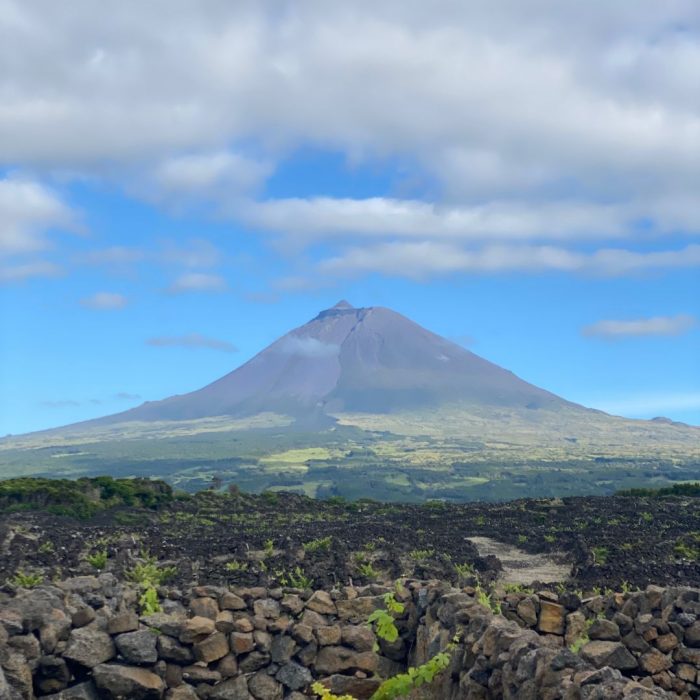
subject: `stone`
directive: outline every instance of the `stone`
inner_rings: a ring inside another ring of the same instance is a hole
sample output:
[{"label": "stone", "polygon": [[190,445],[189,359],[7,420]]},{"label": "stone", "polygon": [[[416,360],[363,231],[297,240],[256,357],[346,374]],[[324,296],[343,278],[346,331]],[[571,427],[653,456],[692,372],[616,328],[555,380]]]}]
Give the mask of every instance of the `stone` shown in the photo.
[{"label": "stone", "polygon": [[24,629],[22,614],[18,610],[10,609],[0,609],[0,626],[4,627],[8,634],[9,635],[17,635],[23,633]]},{"label": "stone", "polygon": [[292,637],[297,641],[301,643],[307,643],[311,642],[314,638],[314,631],[312,627],[305,624],[301,623],[295,625],[292,629]]},{"label": "stone", "polygon": [[38,638],[33,634],[27,634],[25,635],[18,635],[9,637],[8,644],[19,652],[28,660],[38,659],[41,652],[41,648]]},{"label": "stone", "polygon": [[319,590],[314,592],[306,603],[306,609],[311,610],[320,614],[329,615],[336,615],[338,611],[336,605],[327,591]]},{"label": "stone", "polygon": [[225,592],[219,599],[219,606],[221,610],[245,610],[247,606],[246,602],[239,596],[231,592]]},{"label": "stone", "polygon": [[700,621],[696,621],[691,625],[686,627],[684,635],[684,641],[686,645],[694,648],[700,647]]},{"label": "stone", "polygon": [[590,642],[583,647],[581,651],[581,656],[595,666],[599,668],[607,666],[621,670],[631,670],[637,668],[637,661],[635,658],[624,645],[618,642],[597,640]]},{"label": "stone", "polygon": [[[44,696],[41,700],[100,700],[95,686],[92,681],[85,681],[65,689],[56,694]],[[0,695],[0,698],[4,696]]]},{"label": "stone", "polygon": [[517,614],[528,627],[533,627],[537,624],[538,618],[538,607],[532,597],[528,596],[519,602],[516,609]]},{"label": "stone", "polygon": [[667,653],[671,651],[679,645],[679,641],[676,635],[670,632],[660,636],[654,641],[655,646],[663,653]]},{"label": "stone", "polygon": [[239,659],[239,669],[241,673],[252,673],[261,669],[268,665],[271,659],[269,655],[258,651],[253,651],[241,659]]},{"label": "stone", "polygon": [[180,615],[161,613],[157,613],[147,616],[142,616],[140,619],[144,624],[169,636],[178,638],[182,631],[183,626],[185,622],[185,618]]},{"label": "stone", "polygon": [[349,621],[357,623],[361,623],[365,621],[373,611],[384,607],[384,601],[382,596],[361,596],[353,599],[343,600],[336,601],[339,618],[343,621]]},{"label": "stone", "polygon": [[72,626],[76,628],[84,627],[93,621],[96,616],[94,609],[88,606],[84,606],[77,609],[72,615]]},{"label": "stone", "polygon": [[357,652],[341,646],[328,646],[320,649],[316,658],[315,667],[318,674],[330,675],[351,669],[357,669],[368,672],[374,672],[377,667],[377,655],[372,652]]},{"label": "stone", "polygon": [[216,669],[224,679],[235,677],[238,673],[238,664],[236,656],[230,653],[229,653],[218,662]]},{"label": "stone", "polygon": [[591,640],[616,641],[620,641],[620,630],[617,624],[609,620],[602,618],[593,621],[588,630],[588,635]]},{"label": "stone", "polygon": [[190,603],[190,610],[193,616],[205,617],[214,620],[216,620],[219,610],[218,603],[213,598],[207,597],[203,597],[199,598],[194,598]]},{"label": "stone", "polygon": [[102,696],[109,700],[121,700],[125,698],[132,700],[160,700],[165,689],[163,681],[160,677],[148,670],[116,664],[98,664],[93,669],[93,679]]},{"label": "stone", "polygon": [[220,632],[216,632],[194,645],[193,649],[195,657],[198,661],[208,664],[218,660],[222,658],[228,654],[230,650],[228,640],[226,635]]},{"label": "stone", "polygon": [[315,632],[319,646],[339,645],[341,641],[341,629],[339,625],[330,625],[332,626],[318,627]]},{"label": "stone", "polygon": [[194,683],[207,683],[212,684],[220,682],[222,680],[222,676],[218,670],[210,669],[205,666],[197,665],[191,665],[182,668],[183,679]]},{"label": "stone", "polygon": [[587,629],[587,621],[584,614],[579,611],[575,611],[566,615],[566,629],[564,641],[567,646],[570,646],[582,638]]},{"label": "stone", "polygon": [[269,675],[263,672],[258,672],[248,680],[248,690],[256,700],[282,700],[284,691],[282,685]]},{"label": "stone", "polygon": [[188,685],[182,685],[175,688],[172,688],[167,691],[165,696],[165,700],[199,700],[199,697],[193,688]]},{"label": "stone", "polygon": [[179,637],[180,641],[184,643],[192,643],[202,638],[206,637],[215,632],[215,623],[213,619],[200,616],[196,616],[184,622],[181,629]]},{"label": "stone", "polygon": [[24,657],[19,652],[11,652],[3,663],[2,667],[4,671],[6,682],[9,686],[19,693],[19,697],[28,699],[33,698],[32,685],[33,685],[32,670]]},{"label": "stone", "polygon": [[314,641],[304,646],[296,655],[297,660],[304,666],[309,667],[313,665],[318,651],[318,644]]},{"label": "stone", "polygon": [[304,603],[300,596],[296,594],[287,594],[283,596],[280,604],[282,609],[287,611],[297,616],[304,608]]},{"label": "stone", "polygon": [[270,650],[270,655],[273,662],[278,663],[285,663],[289,661],[296,651],[298,647],[294,640],[290,637],[285,635],[275,636],[272,642]]},{"label": "stone", "polygon": [[359,700],[368,700],[376,691],[381,684],[381,680],[374,678],[360,678],[353,676],[336,674],[322,679],[319,682],[326,687],[335,695],[348,695]]},{"label": "stone", "polygon": [[139,624],[138,616],[134,612],[128,611],[126,612],[119,613],[108,620],[107,627],[107,631],[112,635],[120,634],[138,630]]},{"label": "stone", "polygon": [[247,681],[243,675],[237,678],[233,678],[216,685],[208,696],[209,700],[251,700],[253,696],[249,693]]},{"label": "stone", "polygon": [[114,641],[120,654],[126,662],[139,665],[154,664],[158,659],[158,654],[156,649],[157,639],[156,635],[150,630],[145,630],[141,631],[128,632],[117,636]]},{"label": "stone", "polygon": [[62,610],[54,609],[39,629],[39,637],[42,649],[47,654],[53,653],[59,641],[67,640],[69,636],[71,627],[71,620]]},{"label": "stone", "polygon": [[157,673],[163,677],[167,687],[174,688],[183,685],[183,672],[181,666],[171,663],[167,663],[161,660],[157,663],[165,663],[165,670],[163,674]]},{"label": "stone", "polygon": [[328,621],[327,618],[316,612],[306,609],[300,619],[300,623],[312,628],[314,630],[319,627],[328,625]]},{"label": "stone", "polygon": [[252,633],[233,632],[230,636],[230,647],[234,654],[239,655],[247,653],[251,651],[255,648],[255,641]]},{"label": "stone", "polygon": [[255,600],[253,604],[253,609],[256,616],[271,619],[275,619],[279,617],[280,613],[280,605],[278,601],[270,598],[264,598],[266,599]]},{"label": "stone", "polygon": [[257,649],[264,652],[269,653],[272,645],[273,636],[267,632],[259,630],[255,630],[253,634],[254,641]]},{"label": "stone", "polygon": [[255,628],[252,622],[247,617],[242,617],[234,620],[234,627],[237,632],[244,632],[242,633],[252,632]]},{"label": "stone", "polygon": [[639,660],[639,665],[642,670],[651,675],[656,674],[671,668],[673,664],[671,658],[661,653],[657,649],[652,649],[641,656]]},{"label": "stone", "polygon": [[291,661],[282,666],[274,677],[286,687],[292,690],[300,690],[310,684],[312,680],[312,676],[309,670],[295,662]]},{"label": "stone", "polygon": [[235,629],[233,613],[229,610],[223,610],[218,613],[215,622],[215,627],[217,631],[227,634],[231,633]]},{"label": "stone", "polygon": [[371,651],[374,647],[376,640],[374,632],[366,625],[348,625],[341,628],[341,637],[343,645],[348,646],[358,651]]},{"label": "stone", "polygon": [[552,634],[563,635],[565,630],[565,608],[560,604],[544,600],[540,600],[540,612],[538,620],[538,627],[539,631]]},{"label": "stone", "polygon": [[162,634],[157,637],[157,649],[160,657],[168,661],[184,665],[191,663],[193,659],[193,654],[190,648],[180,644],[175,638]]},{"label": "stone", "polygon": [[92,668],[113,658],[116,654],[115,646],[110,636],[101,630],[90,627],[82,627],[72,631],[69,638],[67,647],[63,654],[64,658],[88,668]]},{"label": "stone", "polygon": [[39,660],[34,682],[38,689],[43,693],[53,693],[64,689],[67,685],[71,678],[71,674],[64,659],[56,656],[43,656]]}]

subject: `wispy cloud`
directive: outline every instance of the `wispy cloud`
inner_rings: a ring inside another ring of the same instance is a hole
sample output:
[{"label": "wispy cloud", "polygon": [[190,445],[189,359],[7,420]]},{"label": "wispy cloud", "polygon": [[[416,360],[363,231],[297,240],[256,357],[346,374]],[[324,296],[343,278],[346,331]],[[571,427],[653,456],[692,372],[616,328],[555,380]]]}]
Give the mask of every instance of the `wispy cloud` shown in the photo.
[{"label": "wispy cloud", "polygon": [[222,276],[214,274],[192,272],[181,275],[168,287],[166,291],[171,294],[178,294],[192,292],[225,292],[228,288],[228,284]]},{"label": "wispy cloud", "polygon": [[318,267],[320,273],[326,275],[354,275],[371,272],[421,279],[460,272],[495,273],[516,271],[533,272],[557,271],[615,276],[655,270],[700,266],[700,245],[693,244],[679,250],[648,252],[641,252],[625,249],[602,249],[589,253],[556,246],[508,245],[489,245],[478,248],[466,248],[455,244],[438,242],[405,242],[401,241],[347,249],[339,255],[322,261]]},{"label": "wispy cloud", "polygon": [[117,293],[105,292],[98,292],[90,296],[80,300],[81,305],[87,308],[95,310],[102,310],[106,311],[122,309],[127,305],[128,301],[125,296]]},{"label": "wispy cloud", "polygon": [[137,394],[125,392],[119,392],[115,394],[114,393],[113,398],[117,400],[123,400],[132,401],[141,399],[141,395]]},{"label": "wispy cloud", "polygon": [[60,198],[53,190],[38,182],[11,175],[0,180],[0,257],[5,256],[38,252],[51,246],[45,234],[52,228],[75,231],[78,227],[76,214]]},{"label": "wispy cloud", "polygon": [[77,407],[81,405],[81,402],[75,400],[66,399],[62,400],[48,400],[40,402],[40,405],[45,408],[58,409]]},{"label": "wispy cloud", "polygon": [[175,336],[163,336],[150,338],[146,340],[146,344],[155,347],[173,347],[196,348],[203,348],[221,351],[229,353],[237,352],[238,348],[233,344],[224,340],[209,337],[196,333],[185,334],[187,335]]},{"label": "wispy cloud", "polygon": [[340,350],[338,344],[327,343],[313,337],[295,336],[287,336],[273,346],[276,351],[288,355],[292,355],[300,357],[319,359],[337,356]]},{"label": "wispy cloud", "polygon": [[35,261],[31,262],[10,264],[0,266],[0,283],[8,283],[19,282],[27,279],[36,278],[56,277],[62,275],[64,271],[59,265],[46,261]]},{"label": "wispy cloud", "polygon": [[632,337],[655,336],[677,336],[687,332],[699,323],[693,315],[680,314],[673,316],[661,316],[629,320],[602,320],[582,328],[582,335],[589,337],[596,337],[611,340]]}]

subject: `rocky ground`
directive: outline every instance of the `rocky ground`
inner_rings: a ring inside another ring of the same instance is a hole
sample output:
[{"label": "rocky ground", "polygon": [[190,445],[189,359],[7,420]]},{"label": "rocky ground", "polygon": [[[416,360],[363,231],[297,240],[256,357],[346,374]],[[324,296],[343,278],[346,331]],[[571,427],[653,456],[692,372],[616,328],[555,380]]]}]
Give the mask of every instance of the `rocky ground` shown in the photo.
[{"label": "rocky ground", "polygon": [[258,496],[204,492],[152,508],[120,508],[103,511],[85,521],[38,511],[0,514],[0,582],[11,588],[18,576],[32,574],[46,581],[105,570],[127,578],[139,562],[154,560],[169,574],[170,584],[185,587],[193,584],[321,587],[389,581],[401,576],[441,579],[453,583],[478,575],[486,583],[498,578],[502,567],[496,556],[481,556],[471,537],[487,537],[528,554],[547,554],[571,573],[562,584],[571,590],[628,589],[649,585],[697,585],[700,580],[700,499],[691,497],[592,497],[513,501],[509,503],[448,505],[439,502],[417,505],[312,500],[301,496],[269,493]]}]

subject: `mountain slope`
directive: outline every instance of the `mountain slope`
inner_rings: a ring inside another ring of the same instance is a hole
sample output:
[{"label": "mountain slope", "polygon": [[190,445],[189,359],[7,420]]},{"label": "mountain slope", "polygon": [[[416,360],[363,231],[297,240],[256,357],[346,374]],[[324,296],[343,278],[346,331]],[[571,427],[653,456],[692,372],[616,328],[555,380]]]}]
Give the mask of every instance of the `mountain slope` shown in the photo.
[{"label": "mountain slope", "polygon": [[510,372],[427,330],[394,311],[382,307],[354,308],[345,301],[322,312],[311,321],[283,336],[239,368],[197,391],[145,404],[125,412],[99,419],[99,423],[135,421],[178,421],[225,415],[240,417],[265,412],[277,412],[301,419],[344,412],[380,413],[433,407],[454,402],[515,408],[555,408],[573,405],[558,397],[523,381]]}]

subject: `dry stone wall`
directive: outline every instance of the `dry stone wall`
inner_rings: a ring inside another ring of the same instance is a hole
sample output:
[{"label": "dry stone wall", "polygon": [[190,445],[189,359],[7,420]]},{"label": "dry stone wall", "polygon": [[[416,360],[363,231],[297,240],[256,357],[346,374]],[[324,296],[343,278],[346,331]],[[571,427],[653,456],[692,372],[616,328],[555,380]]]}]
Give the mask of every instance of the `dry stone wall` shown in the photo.
[{"label": "dry stone wall", "polygon": [[405,612],[397,622],[400,638],[391,644],[378,640],[365,621],[374,610],[384,606],[382,585],[311,591],[287,589],[199,587],[187,592],[162,588],[162,613],[138,615],[138,591],[109,574],[76,578],[0,597],[0,700],[47,698],[54,700],[136,699],[203,700],[299,700],[314,696],[309,689],[312,680],[320,680],[338,694],[349,693],[359,699],[371,697],[382,679],[428,660],[458,636],[449,669],[419,694],[423,698],[684,698],[700,697],[700,590],[649,587],[645,592],[599,596],[584,600],[570,593],[559,596],[549,592],[508,594],[502,601],[502,616],[477,603],[474,589],[457,590],[441,582],[406,581],[396,594],[405,604]]}]

